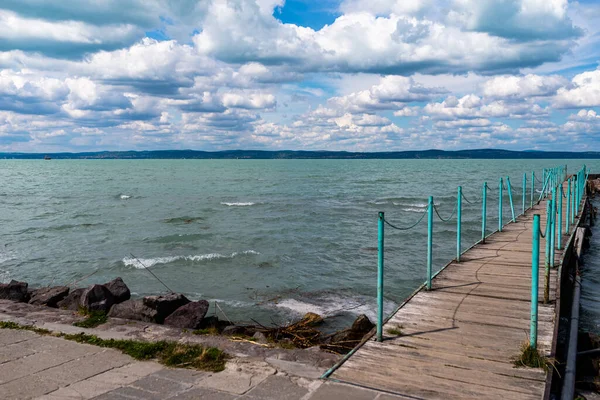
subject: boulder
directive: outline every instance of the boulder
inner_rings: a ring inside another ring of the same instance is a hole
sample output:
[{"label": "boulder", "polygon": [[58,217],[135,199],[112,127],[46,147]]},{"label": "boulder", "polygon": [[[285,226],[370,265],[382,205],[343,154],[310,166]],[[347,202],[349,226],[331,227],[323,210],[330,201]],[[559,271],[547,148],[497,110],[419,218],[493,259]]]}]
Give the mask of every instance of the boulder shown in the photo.
[{"label": "boulder", "polygon": [[148,316],[151,314],[152,310],[145,306],[142,299],[130,299],[118,304],[115,304],[110,310],[108,314],[109,317],[113,317],[148,322],[152,322],[152,319]]},{"label": "boulder", "polygon": [[150,309],[147,316],[154,322],[162,324],[167,317],[180,307],[189,303],[191,301],[181,294],[171,293],[170,294],[157,296],[148,296],[143,298],[143,305],[149,309]]},{"label": "boulder", "polygon": [[78,311],[80,306],[80,300],[83,293],[86,289],[82,288],[78,288],[70,291],[68,295],[57,303],[57,307],[61,309],[71,310],[74,311]]},{"label": "boulder", "polygon": [[105,287],[110,291],[114,298],[115,304],[121,303],[127,300],[129,300],[131,295],[130,290],[124,282],[121,277],[118,277],[113,280],[104,284]]},{"label": "boulder", "polygon": [[8,284],[0,284],[0,299],[6,299],[21,302],[26,302],[29,300],[28,285],[26,282],[22,282],[11,280]]},{"label": "boulder", "polygon": [[57,303],[65,298],[69,293],[69,287],[63,286],[58,286],[56,287],[46,287],[34,290],[31,295],[29,302],[29,304],[38,305],[42,305],[55,308],[57,307]]},{"label": "boulder", "polygon": [[357,317],[357,318],[353,323],[350,329],[354,332],[362,335],[363,336],[370,332],[375,326],[369,319],[366,315],[362,314]]},{"label": "boulder", "polygon": [[191,302],[180,307],[164,319],[164,324],[167,325],[179,328],[194,329],[199,329],[210,305],[206,300],[199,300],[201,301]]},{"label": "boulder", "polygon": [[115,302],[114,297],[108,288],[104,285],[94,284],[85,289],[80,298],[80,306],[88,311],[99,311],[108,312]]},{"label": "boulder", "polygon": [[365,314],[359,315],[350,328],[339,331],[330,336],[321,347],[327,349],[332,350],[336,352],[343,353],[350,351],[357,345],[358,345],[365,335],[369,333],[374,326]]},{"label": "boulder", "polygon": [[232,325],[225,327],[222,332],[223,335],[246,335],[247,333],[246,327],[242,326]]}]

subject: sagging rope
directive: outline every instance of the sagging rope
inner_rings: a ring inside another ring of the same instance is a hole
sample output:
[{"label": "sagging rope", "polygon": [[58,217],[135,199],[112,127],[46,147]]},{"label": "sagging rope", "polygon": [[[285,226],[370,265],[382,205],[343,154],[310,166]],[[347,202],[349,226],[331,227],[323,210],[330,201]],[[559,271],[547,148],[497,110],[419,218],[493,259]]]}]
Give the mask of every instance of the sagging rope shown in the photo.
[{"label": "sagging rope", "polygon": [[450,216],[446,219],[442,218],[438,211],[437,207],[434,203],[434,210],[439,219],[444,222],[448,222],[454,215],[457,209],[457,205],[455,203],[455,206]]},{"label": "sagging rope", "polygon": [[481,196],[476,200],[473,202],[469,201],[465,195],[461,191],[462,198],[469,204],[476,204],[480,202],[482,198],[482,196]]},{"label": "sagging rope", "polygon": [[391,227],[397,230],[404,231],[410,230],[411,229],[417,226],[424,218],[427,213],[429,206],[426,207],[426,208],[419,219],[412,225],[408,227],[398,227],[389,222],[387,219],[384,219],[384,222]]}]

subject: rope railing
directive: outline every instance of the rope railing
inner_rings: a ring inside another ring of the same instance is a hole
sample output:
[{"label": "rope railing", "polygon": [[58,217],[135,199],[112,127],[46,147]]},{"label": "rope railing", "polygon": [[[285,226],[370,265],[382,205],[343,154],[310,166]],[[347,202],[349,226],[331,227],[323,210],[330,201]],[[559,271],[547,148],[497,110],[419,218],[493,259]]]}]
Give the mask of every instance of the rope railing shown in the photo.
[{"label": "rope railing", "polygon": [[443,222],[448,222],[453,217],[456,212],[457,208],[457,206],[454,207],[452,212],[448,218],[442,218],[440,214],[438,208],[436,204],[433,205],[434,209],[434,210],[438,218]]},{"label": "rope railing", "polygon": [[[546,305],[550,300],[550,270],[555,267],[555,250],[560,250],[562,245],[562,234],[569,234],[570,226],[574,223],[585,194],[585,187],[589,173],[584,164],[581,169],[575,174],[568,176],[566,166],[548,170],[544,170],[545,180],[545,185],[542,195],[549,195],[546,205],[546,226],[543,231],[540,226],[540,214],[534,214],[533,219],[532,242],[532,274],[530,331],[529,346],[533,349],[537,349],[538,294],[538,284],[540,249],[540,239],[545,239],[544,286],[543,300]],[[566,208],[563,214],[563,199],[566,199]]]},{"label": "rope railing", "polygon": [[406,231],[411,229],[417,226],[424,218],[427,214],[427,212],[429,207],[428,205],[424,211],[421,216],[413,225],[406,227],[399,227],[389,222],[388,220],[384,218],[384,220],[385,224],[393,228],[394,229],[401,231]]},{"label": "rope railing", "polygon": [[[408,231],[415,228],[427,217],[427,268],[425,286],[427,290],[431,290],[433,274],[432,261],[434,213],[443,223],[447,223],[456,218],[456,262],[460,262],[462,251],[462,200],[471,205],[481,204],[481,238],[477,243],[485,243],[488,231],[487,226],[488,213],[487,200],[488,193],[497,196],[498,212],[498,228],[495,232],[501,232],[505,221],[503,214],[503,200],[506,195],[509,199],[511,214],[511,221],[516,223],[516,216],[513,198],[513,189],[509,176],[499,179],[497,193],[484,181],[480,196],[475,200],[470,200],[463,192],[459,185],[454,208],[449,216],[445,218],[440,214],[439,205],[434,202],[433,195],[429,197],[427,205],[418,219],[412,224],[405,226],[390,222],[385,216],[384,212],[379,212],[378,267],[378,285],[377,340],[382,342],[383,311],[384,231],[386,225],[391,228],[400,231]],[[558,240],[555,242],[556,230],[553,215],[559,214],[559,218],[562,222],[562,199],[567,198],[566,227],[566,233],[569,229],[569,224],[574,223],[574,218],[578,211],[578,207],[583,191],[577,183],[586,180],[585,167],[575,176],[567,177],[567,168],[565,164],[557,167],[542,170],[542,180],[536,176],[535,171],[531,173],[529,193],[527,189],[528,174],[523,174],[523,181],[520,192],[522,197],[522,214],[541,202],[543,198],[549,197],[547,215],[546,231],[542,232],[538,225],[534,233],[534,237],[547,239],[546,262],[548,266],[553,265],[554,249],[556,242],[560,250],[562,227],[558,227]],[[536,181],[543,184],[539,197],[535,198],[535,187]],[[563,181],[567,181],[568,190],[565,197],[562,187]],[[553,205],[554,199],[558,199],[557,190],[559,186],[560,201]],[[529,205],[527,200],[529,194]]]}]

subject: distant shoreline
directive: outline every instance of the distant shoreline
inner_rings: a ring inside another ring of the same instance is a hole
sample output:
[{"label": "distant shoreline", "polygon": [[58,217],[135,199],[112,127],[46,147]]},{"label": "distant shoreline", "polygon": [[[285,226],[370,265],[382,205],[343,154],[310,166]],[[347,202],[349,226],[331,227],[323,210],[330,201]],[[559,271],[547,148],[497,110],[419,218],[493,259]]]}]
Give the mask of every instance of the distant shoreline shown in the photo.
[{"label": "distant shoreline", "polygon": [[0,159],[38,159],[42,160],[47,156],[54,160],[59,159],[600,159],[600,152],[569,152],[547,151],[514,151],[498,149],[477,149],[473,150],[459,150],[455,151],[435,150],[404,151],[392,152],[356,152],[334,151],[289,151],[236,150],[216,151],[176,150],[135,151],[107,151],[72,153],[65,152],[59,153],[0,153]]}]

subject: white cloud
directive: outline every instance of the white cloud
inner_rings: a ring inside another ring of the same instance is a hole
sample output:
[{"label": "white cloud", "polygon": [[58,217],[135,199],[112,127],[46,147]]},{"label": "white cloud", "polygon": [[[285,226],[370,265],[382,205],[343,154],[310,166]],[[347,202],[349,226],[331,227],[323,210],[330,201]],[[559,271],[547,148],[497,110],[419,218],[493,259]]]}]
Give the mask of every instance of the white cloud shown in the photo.
[{"label": "white cloud", "polygon": [[497,98],[512,98],[521,99],[540,96],[550,96],[555,94],[558,89],[568,84],[568,80],[561,76],[556,75],[548,76],[544,76],[529,74],[524,76],[516,76],[518,75],[509,76],[505,75],[492,78],[483,83],[482,88],[483,94],[488,97]]},{"label": "white cloud", "polygon": [[587,71],[577,75],[572,80],[572,87],[563,88],[559,89],[554,101],[555,105],[560,108],[570,108],[591,107],[600,106],[600,68],[593,71]]}]

